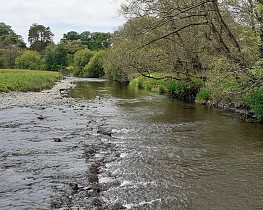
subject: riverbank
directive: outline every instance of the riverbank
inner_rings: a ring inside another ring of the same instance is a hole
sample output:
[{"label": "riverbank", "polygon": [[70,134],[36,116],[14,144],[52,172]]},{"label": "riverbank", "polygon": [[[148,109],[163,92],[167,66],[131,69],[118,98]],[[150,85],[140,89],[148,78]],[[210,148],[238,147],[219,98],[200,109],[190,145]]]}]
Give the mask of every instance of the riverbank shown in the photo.
[{"label": "riverbank", "polygon": [[[262,100],[263,102],[262,93],[262,88],[243,95],[241,96],[233,94],[228,95],[213,88],[209,90],[205,89],[206,83],[200,79],[193,78],[190,80],[183,80],[160,79],[148,78],[140,76],[131,80],[130,84],[135,87],[139,89],[143,89],[147,90],[161,94],[167,94],[168,97],[185,101],[190,101],[199,104],[220,109],[226,110],[240,114],[243,119],[248,122],[253,122],[262,123],[263,119],[262,112],[263,114]],[[152,76],[156,78],[164,78],[162,74],[157,74]]]},{"label": "riverbank", "polygon": [[59,105],[72,102],[75,99],[64,97],[67,93],[67,90],[74,87],[74,82],[81,81],[87,81],[88,79],[83,78],[65,77],[64,79],[56,83],[56,84],[52,89],[48,90],[44,90],[40,92],[18,92],[16,91],[4,93],[0,93],[0,99],[1,103],[0,105],[0,109],[5,109],[15,107],[32,107],[30,108],[39,107],[45,107],[53,105]]},{"label": "riverbank", "polygon": [[61,80],[63,77],[61,73],[52,71],[29,70],[19,69],[0,69],[0,92],[18,91],[23,92],[33,91],[38,92],[45,89],[50,89],[54,86],[56,82]]}]

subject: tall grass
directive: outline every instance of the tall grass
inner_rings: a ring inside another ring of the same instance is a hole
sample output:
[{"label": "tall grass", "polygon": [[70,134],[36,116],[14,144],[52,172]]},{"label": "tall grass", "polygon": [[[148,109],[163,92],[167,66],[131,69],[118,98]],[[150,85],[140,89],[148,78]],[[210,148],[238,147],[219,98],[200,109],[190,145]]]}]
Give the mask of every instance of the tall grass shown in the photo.
[{"label": "tall grass", "polygon": [[36,91],[34,92],[40,91],[44,89],[50,89],[54,86],[56,81],[57,81],[63,78],[61,74],[57,72],[45,71],[27,70],[11,69],[0,69],[0,92],[17,91],[25,92],[30,91]]},{"label": "tall grass", "polygon": [[[151,78],[147,78],[142,76],[139,76],[130,81],[130,85],[137,87],[141,89],[150,90],[155,92],[159,92],[161,94],[167,93],[170,97],[179,99],[192,101],[201,87],[203,85],[201,80],[197,79],[187,80],[187,81],[182,78],[182,80],[173,80],[169,79],[157,80]],[[154,73],[153,76],[158,78],[159,77],[163,77],[164,75],[165,74],[158,73]]]}]

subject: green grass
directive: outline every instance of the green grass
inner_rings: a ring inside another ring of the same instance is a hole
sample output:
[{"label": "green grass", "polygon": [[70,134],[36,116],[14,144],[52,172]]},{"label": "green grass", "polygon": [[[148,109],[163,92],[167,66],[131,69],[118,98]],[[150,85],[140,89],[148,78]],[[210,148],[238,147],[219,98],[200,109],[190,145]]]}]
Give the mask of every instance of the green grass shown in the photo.
[{"label": "green grass", "polygon": [[[201,87],[203,85],[201,80],[197,79],[192,79],[191,81],[187,81],[182,78],[182,80],[178,80],[166,79],[158,80],[141,76],[139,76],[130,81],[130,85],[137,87],[140,89],[150,90],[151,91],[158,92],[161,94],[167,93],[170,97],[185,100],[194,100],[195,97],[197,93]],[[160,77],[164,77],[166,75],[159,73],[155,73],[151,76],[157,77],[156,78]]]},{"label": "green grass", "polygon": [[245,102],[246,104],[256,116],[257,117],[262,119],[263,121],[263,84],[261,87],[254,91],[250,93],[247,97]]},{"label": "green grass", "polygon": [[13,69],[0,69],[0,92],[19,91],[23,92],[34,91],[36,92],[45,89],[50,89],[54,86],[56,81],[62,79],[62,75],[61,74],[57,72],[47,71],[27,70]]}]

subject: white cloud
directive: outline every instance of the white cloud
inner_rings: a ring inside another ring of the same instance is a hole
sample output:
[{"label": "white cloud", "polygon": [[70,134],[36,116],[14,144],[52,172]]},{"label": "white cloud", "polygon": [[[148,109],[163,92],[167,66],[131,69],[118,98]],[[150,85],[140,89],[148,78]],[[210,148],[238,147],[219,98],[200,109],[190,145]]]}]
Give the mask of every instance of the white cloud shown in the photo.
[{"label": "white cloud", "polygon": [[88,31],[107,32],[111,32],[124,23],[124,18],[120,17],[118,13],[118,7],[120,3],[120,0],[47,0],[43,1],[27,0],[7,0],[1,3],[0,11],[1,17],[0,22],[3,22],[11,26],[16,33],[22,35],[26,42],[29,28],[34,22],[45,26],[49,26],[55,35],[54,40],[59,41],[66,32],[73,30],[79,32]]}]

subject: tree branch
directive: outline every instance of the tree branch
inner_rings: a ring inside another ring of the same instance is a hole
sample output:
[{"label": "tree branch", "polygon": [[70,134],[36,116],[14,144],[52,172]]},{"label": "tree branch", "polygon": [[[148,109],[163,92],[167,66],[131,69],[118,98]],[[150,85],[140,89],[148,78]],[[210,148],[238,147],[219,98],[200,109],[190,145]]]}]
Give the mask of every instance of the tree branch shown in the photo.
[{"label": "tree branch", "polygon": [[192,26],[197,26],[204,25],[208,24],[208,21],[204,21],[206,22],[195,23],[191,23],[184,26],[171,32],[160,37],[154,39],[141,46],[137,48],[132,51],[133,52],[140,49],[145,47],[157,41],[165,38],[172,35],[173,34],[178,33],[180,31]]}]

